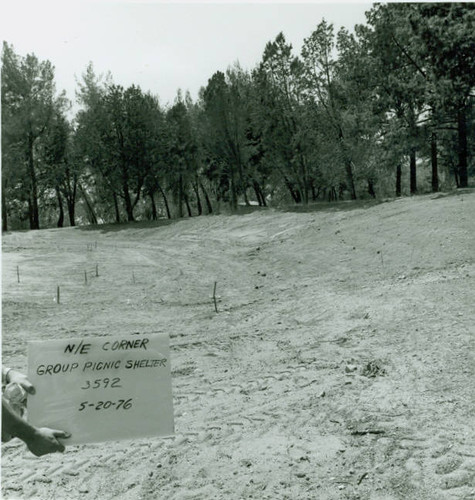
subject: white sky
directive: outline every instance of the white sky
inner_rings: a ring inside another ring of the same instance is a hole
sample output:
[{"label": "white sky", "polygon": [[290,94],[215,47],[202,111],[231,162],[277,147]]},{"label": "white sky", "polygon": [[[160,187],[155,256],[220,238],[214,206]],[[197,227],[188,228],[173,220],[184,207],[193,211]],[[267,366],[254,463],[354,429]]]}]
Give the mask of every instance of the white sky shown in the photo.
[{"label": "white sky", "polygon": [[41,60],[49,59],[55,67],[57,91],[66,90],[69,99],[75,100],[76,79],[84,72],[89,61],[93,62],[96,74],[111,72],[114,82],[126,87],[134,83],[160,97],[161,104],[172,103],[178,88],[190,91],[194,100],[198,91],[217,70],[224,71],[237,60],[243,68],[252,69],[261,59],[265,44],[282,31],[294,48],[295,55],[299,53],[304,38],[308,37],[323,17],[337,29],[342,26],[352,29],[355,24],[365,22],[364,12],[372,7],[370,2],[330,3],[226,2],[217,3],[116,0],[77,1],[29,0],[0,0],[0,37],[14,46],[14,51],[22,56],[32,52]]}]

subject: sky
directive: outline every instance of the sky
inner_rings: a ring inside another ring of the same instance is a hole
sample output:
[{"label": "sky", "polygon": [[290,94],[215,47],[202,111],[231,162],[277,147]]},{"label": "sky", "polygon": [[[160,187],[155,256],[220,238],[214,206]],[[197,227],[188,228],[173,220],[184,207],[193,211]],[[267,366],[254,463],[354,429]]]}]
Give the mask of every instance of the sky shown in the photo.
[{"label": "sky", "polygon": [[167,2],[155,0],[61,0],[0,0],[0,32],[2,39],[13,45],[15,52],[22,56],[32,52],[41,60],[48,60],[54,65],[57,91],[65,90],[68,98],[74,101],[77,84],[90,61],[97,75],[111,72],[114,83],[127,87],[134,84],[158,96],[162,104],[173,103],[178,89],[190,92],[193,99],[197,98],[199,90],[217,70],[224,71],[237,60],[244,69],[253,69],[261,59],[266,43],[274,39],[281,30],[298,55],[304,39],[308,37],[323,17],[338,29],[343,26],[351,30],[355,24],[365,23],[365,12],[371,8],[371,2],[328,2],[284,3],[264,1],[256,2]]}]

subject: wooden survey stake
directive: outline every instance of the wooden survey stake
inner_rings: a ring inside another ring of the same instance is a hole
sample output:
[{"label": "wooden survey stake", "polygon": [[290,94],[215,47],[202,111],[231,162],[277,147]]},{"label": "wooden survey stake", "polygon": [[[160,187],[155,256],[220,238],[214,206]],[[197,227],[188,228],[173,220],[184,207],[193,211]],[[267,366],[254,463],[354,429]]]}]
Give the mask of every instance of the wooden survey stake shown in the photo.
[{"label": "wooden survey stake", "polygon": [[29,422],[38,427],[48,427],[69,432],[72,436],[63,442],[67,445],[136,438],[173,435],[174,429],[169,342],[167,334],[148,336],[137,335],[122,337],[89,337],[72,339],[28,342],[28,377],[36,389],[36,394],[28,397],[27,413]]}]

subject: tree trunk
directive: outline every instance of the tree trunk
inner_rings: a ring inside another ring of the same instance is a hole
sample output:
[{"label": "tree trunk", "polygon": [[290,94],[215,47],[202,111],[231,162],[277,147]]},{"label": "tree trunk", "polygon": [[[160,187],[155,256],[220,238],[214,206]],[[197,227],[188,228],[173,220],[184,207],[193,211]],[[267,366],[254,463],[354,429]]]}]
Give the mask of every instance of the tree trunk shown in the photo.
[{"label": "tree trunk", "polygon": [[354,180],[354,177],[351,159],[347,154],[346,148],[344,144],[344,138],[342,129],[339,126],[339,141],[340,149],[343,155],[345,168],[349,190],[350,192],[350,196],[352,200],[357,200],[356,191]]},{"label": "tree trunk", "polygon": [[190,206],[188,197],[186,193],[183,193],[184,201],[187,208],[188,216],[191,217],[192,217],[192,213],[191,208]]},{"label": "tree trunk", "polygon": [[242,166],[240,160],[239,161],[239,175],[241,187],[244,199],[245,205],[250,207],[250,203],[247,194],[247,187],[244,178]]},{"label": "tree trunk", "polygon": [[154,194],[150,190],[149,195],[151,201],[152,213],[152,220],[156,220],[158,219],[157,210],[154,198]]},{"label": "tree trunk", "polygon": [[258,185],[258,190],[261,198],[262,204],[262,206],[267,207],[267,205],[266,198],[262,189],[260,185]]},{"label": "tree trunk", "polygon": [[69,168],[66,168],[66,179],[63,185],[63,193],[65,194],[68,212],[70,226],[73,227],[75,226],[75,208],[77,189],[78,182],[77,175],[73,173],[72,180]]},{"label": "tree trunk", "polygon": [[416,165],[416,152],[415,148],[412,148],[410,152],[410,193],[412,194],[416,194],[417,192]]},{"label": "tree trunk", "polygon": [[455,167],[453,169],[454,178],[456,186],[456,188],[459,188],[460,186],[460,182],[458,174],[458,169],[459,168]]},{"label": "tree trunk", "polygon": [[31,190],[30,194],[31,204],[30,211],[31,209],[30,226],[31,229],[39,229],[39,219],[38,196],[38,191],[36,174],[34,166],[34,158],[33,154],[34,140],[31,134],[28,139],[28,168],[30,177],[31,185]]},{"label": "tree trunk", "polygon": [[243,194],[244,199],[246,206],[250,206],[250,204],[249,200],[247,196],[247,185],[244,179],[244,175],[242,165],[241,158],[241,154],[239,144],[237,144],[234,150],[235,150],[236,157],[237,161],[238,172],[240,183]]},{"label": "tree trunk", "polygon": [[128,220],[130,222],[134,221],[133,208],[130,196],[127,180],[123,180],[123,190],[125,206],[126,211]]},{"label": "tree trunk", "polygon": [[352,200],[356,200],[357,198],[353,172],[352,168],[351,161],[347,160],[346,163],[346,168],[347,178],[349,185],[350,195]]},{"label": "tree trunk", "polygon": [[246,206],[250,206],[250,204],[247,194],[247,190],[244,186],[243,189],[243,195],[245,203]]},{"label": "tree trunk", "polygon": [[73,227],[75,226],[75,201],[67,200],[67,204],[69,219],[70,226]]},{"label": "tree trunk", "polygon": [[396,168],[396,197],[400,197],[401,195],[401,191],[402,173],[402,169],[400,164],[398,164]]},{"label": "tree trunk", "polygon": [[179,177],[178,194],[178,198],[177,202],[178,208],[178,217],[181,218],[184,216],[183,207],[184,196],[183,185],[183,178],[181,174]]},{"label": "tree trunk", "polygon": [[64,215],[63,202],[60,191],[59,186],[56,186],[55,189],[58,203],[59,215],[58,221],[57,223],[57,227],[60,228],[64,227]]},{"label": "tree trunk", "polygon": [[297,182],[297,187],[296,192],[298,193],[298,197],[301,203],[302,203],[305,205],[307,204],[305,200],[305,190],[300,181]]},{"label": "tree trunk", "polygon": [[2,187],[1,198],[2,220],[2,232],[4,232],[8,231],[8,224],[7,207],[5,191],[5,183],[3,179],[2,180]]},{"label": "tree trunk", "polygon": [[202,215],[202,206],[200,197],[199,192],[198,181],[196,178],[196,184],[194,184],[192,183],[196,198],[197,202],[197,206],[198,216]]},{"label": "tree trunk", "polygon": [[212,205],[210,201],[209,197],[206,190],[201,182],[200,183],[200,187],[205,197],[208,213],[209,214],[213,213]]},{"label": "tree trunk", "polygon": [[290,181],[286,176],[284,176],[284,180],[285,184],[288,189],[291,196],[295,203],[300,203],[301,201],[299,192],[294,190],[294,189],[291,182]]},{"label": "tree trunk", "polygon": [[330,202],[334,201],[337,201],[337,193],[335,187],[332,186],[329,191],[328,194],[328,201]]},{"label": "tree trunk", "polygon": [[253,185],[253,187],[257,202],[260,207],[263,206],[262,203],[261,197],[258,188],[257,183],[254,182]]},{"label": "tree trunk", "polygon": [[236,211],[238,203],[237,198],[237,194],[235,182],[235,177],[234,172],[235,171],[231,170],[230,182],[231,198],[230,204],[233,211]]},{"label": "tree trunk", "polygon": [[33,214],[32,203],[31,192],[29,192],[28,195],[28,201],[27,199],[28,205],[28,214],[30,226],[30,228],[32,228],[34,224],[33,219]]},{"label": "tree trunk", "polygon": [[372,198],[376,198],[376,195],[374,189],[374,180],[370,178],[368,180],[367,178],[368,186],[368,192],[369,194]]},{"label": "tree trunk", "polygon": [[[313,184],[312,187],[312,200],[315,201],[318,199],[321,193],[322,189],[320,186],[316,187]],[[325,195],[324,193],[323,198]]]},{"label": "tree trunk", "polygon": [[259,206],[264,207],[266,206],[266,202],[261,189],[257,181],[253,181],[253,186]]},{"label": "tree trunk", "polygon": [[432,192],[439,192],[438,167],[437,146],[437,137],[435,132],[432,132],[431,139],[431,155],[432,177]]},{"label": "tree trunk", "polygon": [[342,200],[344,196],[344,192],[346,187],[343,183],[340,183],[338,189],[338,199],[341,200]]},{"label": "tree trunk", "polygon": [[83,196],[83,198],[86,204],[87,210],[88,218],[91,224],[96,225],[98,224],[97,218],[95,214],[94,209],[85,190],[83,188],[81,184],[79,184],[79,188]]},{"label": "tree trunk", "polygon": [[468,179],[467,158],[468,154],[467,149],[467,133],[466,112],[466,108],[461,108],[458,112],[458,158],[459,160],[458,167],[459,187],[462,188],[468,187]]},{"label": "tree trunk", "polygon": [[119,224],[121,221],[120,214],[120,210],[117,195],[114,191],[113,193],[114,210],[115,214],[115,222]]},{"label": "tree trunk", "polygon": [[160,185],[161,184],[157,184],[158,188],[159,189],[161,193],[163,198],[166,211],[168,220],[169,219],[171,219],[171,215],[168,202],[164,191]]},{"label": "tree trunk", "polygon": [[[302,190],[301,188],[303,203],[308,206],[309,199],[308,192],[309,188],[308,183],[308,178],[306,165],[304,159],[303,160],[301,153],[299,156],[299,161],[301,165],[302,185]],[[300,151],[300,146],[299,149]]]},{"label": "tree trunk", "polygon": [[317,191],[313,183],[312,182],[311,189],[312,197],[312,201],[315,202],[318,196]]}]

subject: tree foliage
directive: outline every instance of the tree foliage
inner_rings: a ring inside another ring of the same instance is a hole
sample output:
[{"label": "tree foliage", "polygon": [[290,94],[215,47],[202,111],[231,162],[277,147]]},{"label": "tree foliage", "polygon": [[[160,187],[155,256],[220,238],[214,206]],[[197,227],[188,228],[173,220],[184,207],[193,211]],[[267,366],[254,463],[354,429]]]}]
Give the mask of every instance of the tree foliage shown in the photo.
[{"label": "tree foliage", "polygon": [[77,99],[80,109],[72,119],[67,115],[68,105],[64,95],[55,93],[54,69],[49,61],[39,61],[33,54],[21,57],[5,42],[2,55],[2,226],[39,228],[41,224],[91,223],[201,215],[226,207],[235,212],[241,204],[309,203],[320,199],[332,200],[407,194],[439,189],[452,184],[464,188],[474,171],[475,7],[469,3],[393,3],[372,5],[368,10],[366,24],[339,30],[322,19],[304,40],[298,53],[281,32],[264,46],[261,61],[249,71],[236,64],[212,74],[195,102],[179,90],[174,103],[163,107],[157,98],[134,84],[126,88],[113,83],[111,75],[96,75],[90,63],[78,84]]}]

